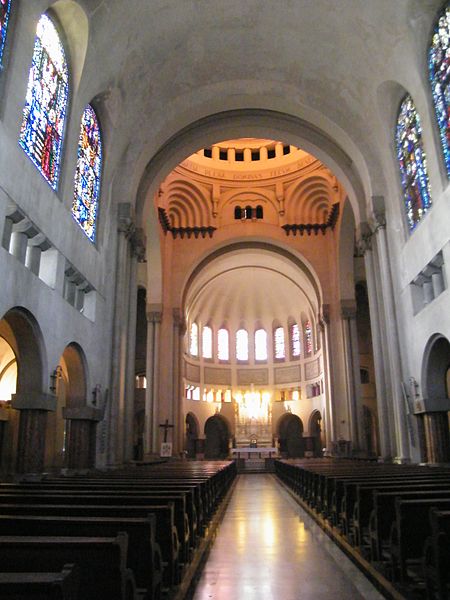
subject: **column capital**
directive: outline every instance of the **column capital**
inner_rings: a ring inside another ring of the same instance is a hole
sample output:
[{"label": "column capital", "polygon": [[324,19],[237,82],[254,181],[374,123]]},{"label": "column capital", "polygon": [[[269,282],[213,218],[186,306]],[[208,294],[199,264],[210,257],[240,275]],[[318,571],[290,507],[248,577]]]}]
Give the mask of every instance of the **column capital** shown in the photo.
[{"label": "column capital", "polygon": [[373,218],[373,232],[376,233],[380,229],[386,228],[386,219],[385,200],[383,196],[372,196]]},{"label": "column capital", "polygon": [[356,316],[356,309],[357,311],[356,301],[353,299],[342,299],[341,302],[341,317],[344,319],[354,319]]},{"label": "column capital", "polygon": [[319,315],[319,326],[320,326],[323,331],[325,327],[325,325],[329,325],[330,321],[330,305],[328,304],[322,304],[322,309],[320,314]]},{"label": "column capital", "polygon": [[123,202],[118,204],[117,223],[118,232],[125,235],[126,239],[130,239],[134,234],[136,228],[134,218],[134,210],[131,204]]},{"label": "column capital", "polygon": [[146,311],[146,317],[148,322],[159,323],[161,323],[162,319],[162,304],[147,304]]},{"label": "column capital", "polygon": [[173,316],[173,323],[175,328],[179,330],[179,335],[184,335],[184,334],[186,330],[186,323],[184,317],[183,319],[183,314],[180,308],[173,308],[172,314]]}]

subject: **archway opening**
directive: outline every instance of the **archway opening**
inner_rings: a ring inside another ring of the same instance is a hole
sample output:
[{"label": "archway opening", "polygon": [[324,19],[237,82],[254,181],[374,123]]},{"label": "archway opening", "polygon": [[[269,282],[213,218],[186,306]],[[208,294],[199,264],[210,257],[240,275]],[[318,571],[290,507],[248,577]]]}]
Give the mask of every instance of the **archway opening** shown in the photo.
[{"label": "archway opening", "polygon": [[222,459],[228,457],[229,447],[230,431],[226,421],[221,415],[214,415],[206,421],[204,430],[205,434],[205,459]]},{"label": "archway opening", "polygon": [[298,416],[291,413],[287,413],[280,418],[278,429],[279,448],[281,455],[287,458],[294,458],[303,457],[305,452],[303,436],[303,424],[301,420]]}]

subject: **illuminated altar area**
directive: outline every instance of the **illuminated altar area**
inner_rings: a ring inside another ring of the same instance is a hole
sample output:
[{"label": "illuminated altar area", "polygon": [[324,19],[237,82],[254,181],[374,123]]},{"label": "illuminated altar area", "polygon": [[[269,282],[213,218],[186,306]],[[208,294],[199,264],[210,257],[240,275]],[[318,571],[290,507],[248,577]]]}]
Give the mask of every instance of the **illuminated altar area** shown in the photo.
[{"label": "illuminated altar area", "polygon": [[270,447],[273,445],[272,432],[272,402],[270,392],[254,390],[253,385],[250,390],[236,392],[233,396],[235,420],[235,435],[236,447],[250,447],[250,445],[256,443],[259,448],[264,447]]}]

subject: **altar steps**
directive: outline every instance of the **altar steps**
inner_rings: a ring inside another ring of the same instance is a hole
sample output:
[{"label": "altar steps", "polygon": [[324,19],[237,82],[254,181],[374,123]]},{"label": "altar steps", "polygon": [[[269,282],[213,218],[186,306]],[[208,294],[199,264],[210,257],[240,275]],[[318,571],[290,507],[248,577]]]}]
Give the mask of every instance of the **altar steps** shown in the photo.
[{"label": "altar steps", "polygon": [[255,458],[250,459],[237,459],[237,470],[239,474],[253,474],[270,473],[274,472],[273,459]]}]

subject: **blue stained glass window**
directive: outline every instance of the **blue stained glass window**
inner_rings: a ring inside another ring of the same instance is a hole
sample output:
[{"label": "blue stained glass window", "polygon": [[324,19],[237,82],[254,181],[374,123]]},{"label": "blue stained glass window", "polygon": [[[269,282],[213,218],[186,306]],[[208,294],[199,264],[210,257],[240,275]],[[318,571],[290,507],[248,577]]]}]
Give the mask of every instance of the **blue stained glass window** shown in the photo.
[{"label": "blue stained glass window", "polygon": [[11,0],[0,0],[0,67],[2,63],[3,53],[5,45],[11,6]]},{"label": "blue stained glass window", "polygon": [[96,223],[100,186],[102,155],[102,148],[99,124],[95,111],[91,106],[87,105],[82,115],[78,148],[77,164],[74,181],[74,196],[72,208],[72,214],[84,232],[91,241],[95,241]]},{"label": "blue stained glass window", "polygon": [[26,153],[53,189],[57,189],[60,165],[61,153],[68,96],[68,69],[64,49],[55,26],[49,17],[44,13],[38,23],[30,72],[19,142]]},{"label": "blue stained glass window", "polygon": [[420,118],[411,96],[407,95],[401,103],[397,121],[396,134],[396,143],[397,153],[409,229],[413,230],[432,204],[427,167],[426,155],[423,146]]},{"label": "blue stained glass window", "polygon": [[429,73],[434,103],[448,177],[450,174],[450,5],[442,13],[435,28],[429,51]]}]

